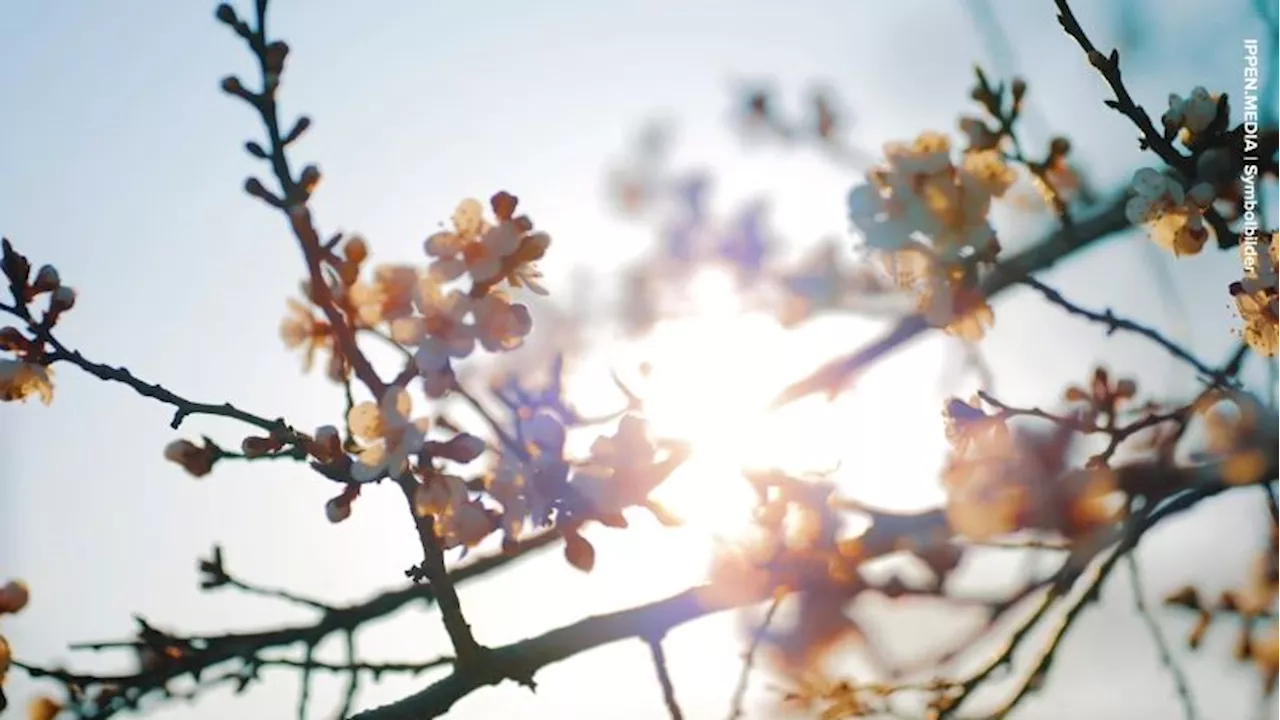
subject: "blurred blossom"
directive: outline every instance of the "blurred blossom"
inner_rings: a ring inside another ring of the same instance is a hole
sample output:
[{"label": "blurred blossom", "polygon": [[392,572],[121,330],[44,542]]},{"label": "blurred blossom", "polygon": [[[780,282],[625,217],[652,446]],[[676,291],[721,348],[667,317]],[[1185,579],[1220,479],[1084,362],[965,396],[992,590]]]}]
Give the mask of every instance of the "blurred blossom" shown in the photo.
[{"label": "blurred blossom", "polygon": [[717,249],[721,259],[729,262],[738,272],[743,280],[754,280],[763,271],[770,249],[770,240],[767,236],[764,226],[764,219],[767,208],[765,201],[756,201],[749,204],[732,223],[729,231],[722,238]]}]

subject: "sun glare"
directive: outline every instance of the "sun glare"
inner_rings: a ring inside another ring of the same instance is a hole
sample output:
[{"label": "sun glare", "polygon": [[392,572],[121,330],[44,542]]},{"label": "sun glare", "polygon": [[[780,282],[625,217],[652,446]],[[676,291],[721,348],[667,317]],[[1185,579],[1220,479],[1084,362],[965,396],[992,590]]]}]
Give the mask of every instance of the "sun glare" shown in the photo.
[{"label": "sun glare", "polygon": [[[934,477],[945,446],[934,384],[940,366],[938,355],[906,353],[883,365],[836,401],[814,397],[771,412],[767,407],[781,389],[813,369],[821,361],[856,346],[882,330],[877,322],[848,318],[787,330],[771,317],[743,308],[729,276],[705,271],[687,287],[692,312],[660,322],[649,334],[601,361],[617,371],[631,389],[643,398],[652,437],[686,441],[692,452],[690,459],[652,495],[699,535],[732,539],[750,526],[755,495],[742,474],[743,469],[779,469],[798,476],[829,474],[844,494],[887,508],[912,509],[931,505],[940,499]],[[602,396],[599,388],[579,388],[574,398],[593,399]]]}]

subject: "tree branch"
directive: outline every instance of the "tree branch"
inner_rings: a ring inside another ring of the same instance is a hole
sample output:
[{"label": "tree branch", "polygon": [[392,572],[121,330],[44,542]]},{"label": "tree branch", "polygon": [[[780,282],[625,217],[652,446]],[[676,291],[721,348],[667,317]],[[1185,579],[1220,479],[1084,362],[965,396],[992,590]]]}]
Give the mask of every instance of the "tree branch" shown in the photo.
[{"label": "tree branch", "polygon": [[[1058,228],[1033,246],[1000,263],[989,279],[983,285],[983,293],[989,298],[993,298],[1025,277],[1049,268],[1061,260],[1129,227],[1124,210],[1126,198],[1119,197],[1110,202],[1103,211],[1068,228]],[[834,359],[782,391],[772,404],[774,408],[785,406],[810,395],[825,393],[834,395],[841,391],[856,374],[928,331],[931,327],[922,315],[914,314],[901,320],[885,334],[849,355]]]}]

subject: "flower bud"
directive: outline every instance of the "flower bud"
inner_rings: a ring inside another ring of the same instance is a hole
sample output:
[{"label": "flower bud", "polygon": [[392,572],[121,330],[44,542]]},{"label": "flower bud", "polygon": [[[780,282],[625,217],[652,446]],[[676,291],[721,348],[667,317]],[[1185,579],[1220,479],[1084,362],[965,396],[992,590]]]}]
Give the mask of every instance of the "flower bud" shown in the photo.
[{"label": "flower bud", "polygon": [[303,170],[299,179],[299,184],[305,192],[309,194],[313,193],[320,181],[321,175],[317,166],[313,165],[307,165]]},{"label": "flower bud", "polygon": [[6,326],[0,330],[0,350],[12,351],[29,347],[31,343],[16,327]]},{"label": "flower bud", "polygon": [[248,458],[255,458],[262,457],[279,449],[281,444],[276,438],[268,437],[248,436],[242,442],[242,452]]},{"label": "flower bud", "polygon": [[53,291],[60,287],[60,277],[58,271],[52,265],[44,265],[38,271],[35,280],[31,287],[33,291],[37,293]]},{"label": "flower bud", "polygon": [[12,614],[21,611],[27,604],[29,600],[29,591],[25,583],[19,580],[12,580],[0,587],[0,614]]},{"label": "flower bud", "polygon": [[164,450],[164,458],[179,465],[194,477],[201,477],[209,473],[217,459],[217,449],[211,446],[201,447],[184,439],[172,441]]},{"label": "flower bud", "polygon": [[351,501],[346,497],[341,495],[328,500],[325,505],[325,514],[328,521],[335,524],[343,522],[351,516]]},{"label": "flower bud", "polygon": [[239,20],[237,15],[233,7],[226,3],[221,3],[216,7],[215,16],[217,20],[225,24],[233,26],[237,24]]},{"label": "flower bud", "polygon": [[368,257],[368,249],[366,241],[361,236],[352,236],[345,244],[343,250],[345,258],[350,262],[356,264],[362,263]]},{"label": "flower bud", "polygon": [[264,58],[264,64],[269,75],[278,75],[283,72],[285,60],[289,51],[288,45],[282,41],[275,41],[267,46]]},{"label": "flower bud", "polygon": [[317,429],[313,440],[308,448],[309,452],[322,464],[329,464],[337,461],[343,454],[341,438],[338,431],[334,426],[326,425]]},{"label": "flower bud", "polygon": [[68,310],[74,306],[76,299],[76,293],[73,288],[65,286],[58,286],[53,292],[50,304],[50,311],[55,314],[59,314]]}]

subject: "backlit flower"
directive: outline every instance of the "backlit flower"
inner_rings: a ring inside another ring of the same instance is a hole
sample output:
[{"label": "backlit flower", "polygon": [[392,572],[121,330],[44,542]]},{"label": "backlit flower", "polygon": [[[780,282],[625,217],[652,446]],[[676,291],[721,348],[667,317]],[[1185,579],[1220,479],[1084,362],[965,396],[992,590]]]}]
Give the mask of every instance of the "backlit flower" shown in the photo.
[{"label": "backlit flower", "polygon": [[428,418],[411,419],[412,403],[410,395],[402,388],[392,388],[385,394],[380,403],[366,402],[354,406],[348,413],[348,422],[353,436],[366,444],[357,454],[357,462],[352,465],[352,477],[359,482],[371,481],[385,473],[393,477],[401,477],[408,469],[410,456],[422,449],[429,424]]},{"label": "backlit flower", "polygon": [[419,284],[415,302],[421,315],[421,329],[423,337],[419,340],[415,360],[420,374],[439,373],[448,368],[450,360],[466,357],[474,350],[476,329],[464,321],[474,302],[459,290],[444,292],[438,282],[430,278],[424,278]]},{"label": "backlit flower", "polygon": [[1184,141],[1207,130],[1217,116],[1218,106],[1218,95],[1212,95],[1203,87],[1197,86],[1186,99],[1176,94],[1171,94],[1168,99],[1168,109],[1161,117],[1162,123],[1169,132],[1185,132]]},{"label": "backlit flower", "polygon": [[367,326],[372,326],[406,316],[412,313],[414,295],[419,279],[419,272],[411,266],[397,265],[384,265],[375,269],[373,280],[366,282],[356,282],[349,290],[349,298],[357,310],[359,322]]},{"label": "backlit flower", "polygon": [[45,406],[51,404],[53,397],[52,369],[45,365],[18,359],[2,358],[0,362],[0,399],[7,402],[16,401],[25,402],[28,396],[37,395]]},{"label": "backlit flower", "polygon": [[1252,292],[1248,291],[1242,283],[1233,283],[1230,287],[1230,292],[1236,304],[1237,310],[1244,324],[1242,332],[1244,339],[1254,351],[1265,357],[1274,357],[1280,347],[1280,312],[1278,312],[1278,295],[1275,287],[1258,289]]},{"label": "backlit flower", "polygon": [[331,347],[333,339],[330,324],[317,318],[309,307],[291,297],[287,302],[289,312],[282,321],[279,330],[280,336],[287,349],[303,348],[303,372],[309,372],[313,365],[315,353],[319,350]]},{"label": "backlit flower", "polygon": [[1133,224],[1146,226],[1150,236],[1155,243],[1179,256],[1198,254],[1208,238],[1208,229],[1204,221],[1204,212],[1214,201],[1215,191],[1206,182],[1194,186],[1189,192],[1175,179],[1150,168],[1143,168],[1136,172],[1131,185],[1133,196],[1126,205],[1126,217]]},{"label": "backlit flower", "polygon": [[525,305],[511,302],[501,293],[492,293],[476,301],[473,307],[474,311],[476,335],[481,345],[491,352],[509,350],[519,347],[532,328],[532,320],[528,309]]}]

